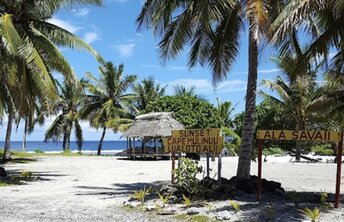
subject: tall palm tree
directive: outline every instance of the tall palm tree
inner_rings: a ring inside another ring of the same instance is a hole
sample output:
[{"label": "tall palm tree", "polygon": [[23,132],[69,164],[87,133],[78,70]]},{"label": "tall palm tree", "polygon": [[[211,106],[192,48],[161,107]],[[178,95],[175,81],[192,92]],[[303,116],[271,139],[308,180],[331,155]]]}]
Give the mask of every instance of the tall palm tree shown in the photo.
[{"label": "tall palm tree", "polygon": [[237,174],[238,178],[250,178],[250,172],[254,126],[258,61],[258,45],[269,26],[269,15],[274,16],[274,13],[268,14],[269,9],[279,10],[278,6],[283,1],[257,0],[244,1],[238,0],[221,0],[217,1],[209,0],[175,0],[166,2],[161,0],[146,0],[140,14],[137,19],[138,27],[152,29],[155,35],[161,37],[159,44],[161,55],[164,60],[175,58],[182,50],[185,47],[191,46],[188,65],[192,68],[198,63],[203,66],[209,66],[212,70],[213,82],[216,83],[226,78],[231,66],[234,62],[239,50],[239,46],[240,30],[244,28],[244,24],[247,23],[248,31],[248,61],[248,81],[246,97],[244,126],[238,165]]},{"label": "tall palm tree", "polygon": [[151,76],[146,79],[143,79],[141,83],[138,83],[134,85],[133,91],[136,95],[135,102],[135,106],[136,108],[139,112],[145,110],[149,102],[150,102],[156,99],[157,97],[164,96],[167,85],[163,87],[158,83],[155,83],[155,79]]},{"label": "tall palm tree", "polygon": [[[263,85],[278,93],[279,98],[261,92],[262,95],[269,98],[283,107],[296,122],[296,130],[306,130],[307,128],[306,121],[309,120],[314,112],[313,106],[314,101],[319,97],[319,88],[316,79],[318,72],[324,63],[317,64],[314,60],[311,60],[306,63],[301,61],[304,55],[304,51],[302,50],[298,41],[297,40],[295,32],[291,33],[289,48],[283,49],[278,57],[273,57],[272,59],[277,65],[280,68],[282,76],[277,76],[276,81],[268,80],[262,80]],[[300,161],[301,155],[302,142],[296,142],[296,161]]]},{"label": "tall palm tree", "polygon": [[78,111],[80,107],[82,100],[83,91],[80,83],[76,82],[71,82],[65,81],[63,87],[60,83],[56,82],[59,88],[60,92],[60,96],[59,100],[55,105],[55,110],[57,114],[56,118],[49,127],[46,131],[45,136],[45,141],[51,139],[55,141],[59,140],[63,137],[63,151],[67,151],[70,150],[70,139],[73,128],[75,131],[75,136],[79,150],[81,150],[83,141],[82,130],[79,120],[78,115]]},{"label": "tall palm tree", "polygon": [[[81,48],[86,50],[95,56],[100,62],[102,60],[95,50],[82,40],[68,31],[60,27],[50,23],[47,21],[62,7],[71,7],[77,4],[93,4],[100,5],[102,0],[64,0],[48,1],[40,0],[16,1],[2,0],[0,6],[0,45],[1,55],[12,58],[12,73],[16,73],[7,82],[9,90],[17,104],[17,109],[19,117],[23,117],[29,112],[33,112],[33,101],[38,98],[41,100],[42,104],[46,104],[57,99],[57,90],[51,72],[56,71],[64,75],[67,80],[75,79],[72,69],[60,51],[56,46],[63,46],[71,48]],[[0,75],[5,78],[6,74],[2,71]],[[16,90],[18,86],[20,86],[20,90]],[[10,139],[10,136],[5,137]]]},{"label": "tall palm tree", "polygon": [[175,85],[174,88],[174,94],[177,96],[197,96],[195,89],[196,89],[195,86],[187,87],[186,87],[182,85]]},{"label": "tall palm tree", "polygon": [[89,93],[86,97],[86,100],[84,106],[80,112],[80,116],[89,120],[92,127],[103,129],[101,137],[98,146],[97,155],[101,155],[102,146],[106,131],[109,127],[115,131],[120,131],[131,122],[132,117],[128,112],[128,108],[135,97],[136,94],[126,93],[130,86],[131,88],[136,80],[136,75],[128,75],[124,76],[124,65],[122,64],[115,68],[111,62],[107,62],[104,66],[99,66],[99,72],[100,76],[99,79],[95,78],[91,73],[87,73],[88,80],[84,84]]},{"label": "tall palm tree", "polygon": [[221,102],[220,98],[218,96],[217,98],[217,109],[219,113],[220,117],[223,122],[225,127],[229,128],[233,128],[234,126],[232,118],[233,118],[232,113],[233,115],[234,107],[233,108],[232,105],[231,101],[229,101]]}]

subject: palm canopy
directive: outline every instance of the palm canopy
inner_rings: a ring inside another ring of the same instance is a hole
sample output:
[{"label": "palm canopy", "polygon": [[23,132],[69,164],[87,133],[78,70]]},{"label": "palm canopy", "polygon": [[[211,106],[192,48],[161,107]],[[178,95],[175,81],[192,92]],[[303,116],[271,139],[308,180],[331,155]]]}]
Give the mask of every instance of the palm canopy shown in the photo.
[{"label": "palm canopy", "polygon": [[271,36],[270,34],[271,39],[275,41],[280,39],[296,27],[300,29],[305,29],[307,34],[309,34],[313,38],[313,42],[304,54],[303,58],[306,62],[310,57],[314,57],[320,54],[327,59],[329,56],[329,50],[335,50],[335,54],[331,60],[331,64],[330,69],[343,73],[344,71],[344,64],[343,60],[344,52],[343,36],[344,26],[344,0],[316,0],[318,1],[310,0],[288,0],[284,9],[273,23],[270,30]]},{"label": "palm canopy", "polygon": [[3,49],[3,52],[7,55],[15,57],[15,60],[21,62],[20,66],[25,65],[30,72],[35,84],[39,85],[38,89],[44,94],[52,99],[56,99],[56,91],[51,74],[52,71],[57,71],[64,75],[66,79],[75,78],[72,69],[58,48],[58,46],[66,46],[72,48],[83,48],[95,56],[101,61],[103,61],[95,50],[82,40],[75,35],[64,29],[48,22],[47,19],[51,18],[56,11],[64,6],[71,6],[77,4],[101,4],[100,0],[81,0],[77,1],[69,0],[45,1],[41,0],[35,1],[20,0],[16,1],[2,0],[0,6],[0,33],[1,39],[0,44]]},{"label": "palm canopy", "polygon": [[150,102],[156,99],[157,97],[164,96],[167,85],[163,87],[158,83],[157,82],[156,84],[154,79],[151,75],[149,78],[143,79],[141,83],[138,83],[134,85],[133,91],[136,95],[135,101],[135,105],[138,112],[145,110],[149,102]]}]

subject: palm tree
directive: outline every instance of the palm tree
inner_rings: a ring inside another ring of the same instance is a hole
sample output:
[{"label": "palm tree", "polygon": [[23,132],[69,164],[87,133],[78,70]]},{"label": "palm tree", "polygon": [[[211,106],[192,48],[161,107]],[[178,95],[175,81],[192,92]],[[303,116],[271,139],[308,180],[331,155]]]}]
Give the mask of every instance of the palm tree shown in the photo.
[{"label": "palm tree", "polygon": [[222,122],[224,123],[224,127],[231,128],[235,127],[234,126],[232,118],[232,114],[234,110],[234,106],[233,108],[232,105],[231,101],[226,101],[222,103],[219,97],[217,97],[217,110],[220,116]]},{"label": "palm tree", "polygon": [[196,86],[186,87],[182,85],[175,85],[174,88],[174,94],[177,96],[193,96],[197,97],[197,95],[195,90],[196,88],[194,87]]},{"label": "palm tree", "polygon": [[[279,98],[261,92],[262,95],[270,99],[284,108],[295,121],[296,123],[296,130],[306,130],[307,126],[306,123],[311,117],[314,112],[313,104],[316,98],[319,97],[319,88],[317,85],[316,76],[323,63],[316,64],[314,60],[311,60],[306,63],[301,61],[304,55],[304,53],[297,40],[295,32],[293,32],[289,40],[290,40],[289,48],[284,48],[279,56],[272,59],[281,70],[283,77],[277,76],[276,81],[268,80],[263,80],[262,83],[274,91],[278,93]],[[296,142],[296,161],[300,161],[301,155],[301,150],[302,142]]]},{"label": "palm tree", "polygon": [[139,83],[135,84],[133,90],[136,95],[135,102],[135,106],[136,108],[139,112],[145,110],[149,102],[153,101],[154,100],[158,97],[164,96],[167,85],[163,87],[158,83],[155,83],[155,79],[151,76],[146,79],[143,79],[141,83]]},{"label": "palm tree", "polygon": [[63,87],[60,83],[56,82],[59,88],[60,92],[60,96],[59,100],[55,105],[55,110],[57,114],[56,118],[49,127],[46,131],[45,136],[45,142],[51,139],[55,141],[60,140],[63,136],[63,151],[67,151],[70,150],[70,139],[73,127],[75,131],[75,136],[79,150],[81,150],[83,141],[82,130],[79,120],[78,113],[82,100],[83,91],[80,83],[76,82],[69,82],[65,81]]},{"label": "palm tree", "polygon": [[[137,19],[138,27],[152,29],[155,35],[161,37],[159,44],[161,55],[164,61],[168,59],[175,58],[182,50],[185,47],[191,46],[188,65],[192,68],[198,63],[203,66],[207,66],[211,67],[213,80],[214,84],[226,78],[231,66],[234,62],[239,50],[239,46],[240,30],[245,27],[245,18],[247,25],[249,34],[248,51],[249,58],[248,77],[248,83],[247,87],[244,124],[237,174],[238,178],[250,178],[250,172],[254,126],[258,61],[258,45],[269,25],[268,11],[271,9],[276,10],[280,8],[281,1],[258,0],[245,1],[235,0],[230,1],[224,0],[217,1],[209,0],[184,0],[178,1],[146,0],[140,14]],[[271,16],[276,15],[272,13]]]},{"label": "palm tree", "polygon": [[84,84],[89,93],[86,97],[86,100],[84,106],[80,112],[80,117],[89,119],[91,127],[102,128],[103,130],[98,147],[97,155],[101,155],[102,144],[107,130],[109,127],[115,131],[121,131],[131,122],[133,117],[128,112],[128,108],[129,107],[136,95],[126,92],[133,85],[136,80],[136,75],[129,75],[125,76],[123,75],[124,69],[124,65],[122,64],[116,67],[110,62],[108,62],[99,67],[100,79],[95,78],[91,73],[87,73],[88,80]]},{"label": "palm tree", "polygon": [[[33,112],[33,101],[39,97],[41,104],[47,104],[58,99],[57,90],[51,72],[56,71],[64,75],[67,80],[71,80],[75,78],[72,69],[60,51],[56,46],[65,46],[71,48],[82,48],[88,51],[92,54],[100,61],[102,60],[95,50],[75,35],[62,28],[52,24],[46,20],[50,18],[62,7],[66,6],[71,7],[76,4],[93,4],[100,5],[102,0],[66,0],[46,1],[40,0],[34,1],[14,1],[5,0],[1,1],[0,12],[0,45],[1,55],[12,59],[11,64],[11,77],[6,83],[14,101],[17,105],[18,117],[24,117],[29,112]],[[6,73],[1,72],[0,75],[6,79]],[[9,113],[9,117],[14,116]],[[10,136],[5,137],[10,139]]]}]

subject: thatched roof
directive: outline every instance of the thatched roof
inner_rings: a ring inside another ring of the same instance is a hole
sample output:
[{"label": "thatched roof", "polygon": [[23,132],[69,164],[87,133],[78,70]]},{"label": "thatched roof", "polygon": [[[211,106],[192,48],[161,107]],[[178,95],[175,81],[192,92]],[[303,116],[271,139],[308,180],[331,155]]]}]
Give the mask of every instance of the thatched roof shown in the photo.
[{"label": "thatched roof", "polygon": [[183,125],[175,119],[172,112],[160,112],[156,113],[150,113],[142,115],[136,117],[134,122],[132,126],[128,130],[124,132],[122,136],[130,138],[135,137],[160,137],[171,136],[171,130],[184,129]]}]

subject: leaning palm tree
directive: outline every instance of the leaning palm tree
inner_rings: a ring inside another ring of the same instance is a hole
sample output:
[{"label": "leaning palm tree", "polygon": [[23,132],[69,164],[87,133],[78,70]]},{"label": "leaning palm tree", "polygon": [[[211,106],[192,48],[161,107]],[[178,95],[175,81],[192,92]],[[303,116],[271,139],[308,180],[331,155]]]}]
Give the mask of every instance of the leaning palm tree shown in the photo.
[{"label": "leaning palm tree", "polygon": [[[319,88],[317,84],[316,77],[323,63],[316,64],[315,60],[311,60],[306,63],[301,61],[304,55],[304,50],[301,49],[296,37],[296,33],[292,32],[290,38],[289,48],[282,49],[282,54],[277,57],[273,57],[272,59],[277,65],[280,68],[282,76],[277,76],[275,81],[269,80],[262,80],[263,85],[268,87],[277,93],[279,97],[267,94],[261,91],[261,94],[265,97],[269,98],[274,102],[278,104],[286,110],[296,123],[296,130],[306,130],[307,128],[306,122],[310,119],[314,112],[313,108],[314,102],[319,96]],[[301,155],[302,142],[296,142],[296,161],[300,161]]]},{"label": "leaning palm tree", "polygon": [[63,151],[67,151],[70,150],[70,139],[73,128],[75,132],[75,136],[77,143],[78,149],[81,150],[83,141],[82,130],[79,120],[78,115],[78,111],[80,107],[82,100],[83,91],[80,83],[76,82],[70,82],[66,81],[63,86],[57,82],[60,92],[60,97],[58,101],[55,105],[55,110],[57,114],[56,118],[49,127],[46,131],[44,140],[47,141],[51,139],[55,141],[59,140],[63,137]]},{"label": "leaning palm tree", "polygon": [[150,102],[156,99],[157,97],[164,96],[167,85],[163,87],[158,83],[155,83],[155,79],[151,76],[146,79],[143,79],[141,83],[138,83],[134,85],[133,91],[136,95],[135,102],[135,106],[138,111],[139,112],[145,110],[149,102]]},{"label": "leaning palm tree", "polygon": [[108,128],[113,129],[115,132],[124,130],[125,126],[132,121],[133,116],[128,113],[128,106],[132,105],[132,100],[135,99],[135,95],[127,92],[127,91],[134,83],[136,79],[136,75],[129,75],[125,76],[123,75],[124,69],[124,65],[122,64],[115,68],[111,62],[107,62],[104,66],[99,66],[99,72],[100,76],[99,79],[95,78],[91,73],[87,73],[88,81],[84,82],[85,87],[89,93],[86,97],[84,106],[80,112],[80,117],[89,119],[91,127],[98,128],[102,128],[103,130],[98,146],[97,155],[101,155],[102,146],[105,135]]},{"label": "leaning palm tree", "polygon": [[[241,178],[250,178],[250,172],[254,126],[258,61],[258,46],[269,26],[269,15],[274,16],[276,13],[267,13],[272,10],[279,10],[282,1],[256,0],[247,1],[235,0],[221,0],[217,1],[209,0],[184,0],[178,1],[146,0],[141,12],[137,19],[138,27],[152,29],[155,35],[161,37],[159,44],[161,55],[164,61],[175,58],[181,52],[184,47],[190,47],[188,65],[192,68],[198,63],[203,66],[209,66],[212,71],[213,81],[215,84],[224,79],[225,79],[238,53],[239,45],[240,32],[244,27],[248,27],[248,51],[249,58],[247,94],[246,95],[245,116],[239,160],[237,172],[237,176]],[[244,25],[246,21],[247,26]]]}]

